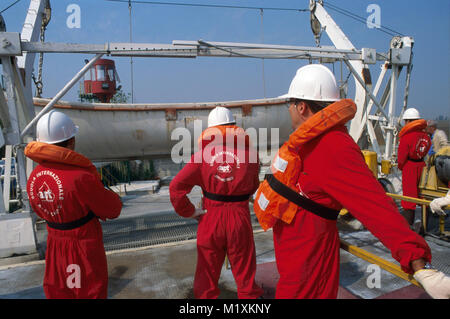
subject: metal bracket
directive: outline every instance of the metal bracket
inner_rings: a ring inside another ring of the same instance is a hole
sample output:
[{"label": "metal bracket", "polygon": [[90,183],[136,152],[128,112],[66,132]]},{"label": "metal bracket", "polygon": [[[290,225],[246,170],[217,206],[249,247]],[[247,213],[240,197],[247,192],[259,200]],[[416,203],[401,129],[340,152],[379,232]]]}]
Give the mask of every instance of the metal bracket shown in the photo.
[{"label": "metal bracket", "polygon": [[410,63],[411,59],[411,47],[406,47],[402,48],[391,48],[390,51],[390,60],[392,64],[403,65],[407,65]]},{"label": "metal bracket", "polygon": [[252,112],[252,105],[246,105],[242,106],[242,116],[251,116]]},{"label": "metal bracket", "polygon": [[376,64],[377,61],[376,56],[376,50],[372,48],[362,48],[362,55],[363,63],[368,64]]},{"label": "metal bracket", "polygon": [[177,119],[177,110],[175,109],[166,109],[165,112],[165,116],[167,121],[176,121]]},{"label": "metal bracket", "polygon": [[22,56],[21,42],[19,33],[5,32],[0,32],[0,56]]}]

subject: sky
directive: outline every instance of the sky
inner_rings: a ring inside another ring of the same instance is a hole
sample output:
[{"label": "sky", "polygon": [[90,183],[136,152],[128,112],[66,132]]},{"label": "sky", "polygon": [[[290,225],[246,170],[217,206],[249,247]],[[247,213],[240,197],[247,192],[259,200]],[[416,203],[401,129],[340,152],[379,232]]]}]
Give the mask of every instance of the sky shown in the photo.
[{"label": "sky", "polygon": [[[227,101],[276,97],[286,93],[297,69],[309,62],[305,60],[265,60],[245,58],[229,58],[199,57],[195,59],[151,58],[133,58],[134,99],[136,103],[158,103]],[[197,40],[307,46],[315,46],[308,12],[264,10],[262,16],[259,10],[176,6],[132,3],[132,42],[170,44],[174,40]],[[330,0],[326,2],[366,18],[374,11],[367,11],[370,4],[379,5],[382,25],[414,38],[412,75],[410,87],[409,106],[418,108],[424,118],[435,118],[440,115],[450,116],[450,78],[449,61],[450,25],[450,0]],[[103,44],[107,42],[130,42],[129,12],[127,3],[99,0],[51,0],[52,17],[46,32],[46,41],[51,42]],[[82,68],[85,60],[93,57],[85,54],[46,54],[44,58],[43,77],[43,97],[52,97]],[[379,52],[388,52],[391,36],[330,9],[326,9],[356,48],[374,48]],[[168,2],[304,9],[308,8],[309,0],[279,0],[275,1],[259,0],[161,0]],[[21,0],[2,14],[9,32],[21,32],[29,4],[29,0]],[[130,58],[114,57],[124,93],[131,92]],[[80,28],[69,28],[66,21],[72,12],[66,12],[71,3],[80,6]],[[405,72],[401,73],[396,110],[402,107]],[[77,100],[78,85],[62,99],[72,101]],[[380,69],[380,64],[371,66],[372,82],[376,82]],[[0,11],[12,4],[14,0],[0,0]],[[321,45],[332,45],[325,31],[321,38]],[[340,64],[336,63],[334,67],[336,78],[341,79]],[[353,79],[351,79],[349,97],[352,98]],[[346,78],[349,72],[345,67],[342,77]]]}]

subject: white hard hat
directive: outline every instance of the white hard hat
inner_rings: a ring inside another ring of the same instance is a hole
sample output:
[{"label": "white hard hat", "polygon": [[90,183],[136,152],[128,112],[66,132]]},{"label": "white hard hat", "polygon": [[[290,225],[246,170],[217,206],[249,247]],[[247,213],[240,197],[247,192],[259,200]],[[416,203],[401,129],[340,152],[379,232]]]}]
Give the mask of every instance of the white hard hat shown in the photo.
[{"label": "white hard hat", "polygon": [[290,85],[289,92],[281,97],[316,101],[331,102],[338,101],[340,97],[339,89],[333,74],[328,68],[320,64],[309,64],[298,69]]},{"label": "white hard hat", "polygon": [[420,114],[418,110],[414,108],[410,108],[406,109],[403,115],[403,120],[406,120],[411,119],[409,120],[416,119],[421,119]]},{"label": "white hard hat", "polygon": [[208,127],[227,124],[234,124],[235,120],[233,115],[230,110],[224,107],[216,107],[209,113],[208,120]]},{"label": "white hard hat", "polygon": [[51,111],[42,116],[39,120],[36,127],[37,137],[37,141],[44,142],[44,143],[53,144],[65,141],[75,136],[78,132],[78,128],[68,116],[61,112],[57,111]]}]

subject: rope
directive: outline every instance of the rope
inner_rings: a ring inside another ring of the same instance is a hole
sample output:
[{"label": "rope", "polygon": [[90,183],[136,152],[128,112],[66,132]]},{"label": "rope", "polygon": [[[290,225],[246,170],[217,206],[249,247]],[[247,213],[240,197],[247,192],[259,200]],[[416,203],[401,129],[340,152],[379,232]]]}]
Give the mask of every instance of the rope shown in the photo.
[{"label": "rope", "polygon": [[[235,52],[232,50],[223,48],[219,46],[214,45],[210,43],[199,40],[198,41],[199,44],[215,48],[222,51],[229,53],[231,55],[253,58],[261,58],[263,57],[252,55],[244,54]],[[263,59],[275,59],[284,58],[288,59],[301,58],[299,57],[305,58],[309,57],[311,61],[311,55],[307,53],[304,54],[301,54],[289,56],[276,56],[266,57]]]},{"label": "rope", "polygon": [[[355,20],[364,24],[367,22],[365,18],[357,15],[349,11],[336,6],[329,3],[324,3],[323,6],[342,14]],[[404,36],[404,34],[390,28],[383,26],[380,25],[380,28],[376,28],[376,30],[383,32],[389,35],[394,36],[399,35]]]},{"label": "rope", "polygon": [[1,14],[7,10],[12,7],[16,4],[22,0],[18,0],[8,6],[4,9],[1,11],[0,10],[0,14]]},{"label": "rope", "polygon": [[309,12],[309,9],[284,8],[272,7],[257,7],[243,6],[221,5],[210,4],[186,3],[163,2],[149,1],[140,1],[118,0],[106,0],[104,1],[115,2],[129,3],[129,2],[142,4],[161,5],[183,6],[198,7],[226,8],[231,9],[246,9],[261,10],[286,11]]}]

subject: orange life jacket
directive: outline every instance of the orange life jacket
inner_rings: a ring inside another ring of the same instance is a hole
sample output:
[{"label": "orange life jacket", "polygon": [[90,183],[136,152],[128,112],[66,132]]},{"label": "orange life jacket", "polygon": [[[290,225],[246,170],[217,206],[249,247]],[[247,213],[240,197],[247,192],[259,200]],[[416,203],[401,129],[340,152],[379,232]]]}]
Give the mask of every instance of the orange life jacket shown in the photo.
[{"label": "orange life jacket", "polygon": [[401,130],[399,134],[399,138],[408,133],[414,131],[424,131],[427,126],[427,121],[423,119],[417,119],[419,120],[415,120],[405,125]]},{"label": "orange life jacket", "polygon": [[[299,155],[300,148],[306,143],[336,126],[345,124],[348,121],[353,118],[356,112],[356,106],[351,99],[343,99],[328,106],[315,114],[305,122],[298,127],[289,137],[288,141],[280,148],[271,165],[271,171],[274,177],[280,182],[298,193],[297,185],[301,171],[301,159]],[[254,210],[260,224],[264,230],[271,228],[278,219],[290,224],[298,210],[298,206],[294,203],[273,190],[268,181],[264,180],[260,185],[257,191],[254,203]]]},{"label": "orange life jacket", "polygon": [[50,162],[76,166],[88,169],[89,171],[93,173],[100,178],[96,168],[89,159],[81,154],[66,148],[54,145],[41,142],[33,141],[28,144],[25,148],[24,153],[29,158],[38,163]]},{"label": "orange life jacket", "polygon": [[[248,136],[243,129],[235,125],[220,125],[216,126],[210,127],[203,131],[198,140],[199,149],[200,149],[210,142],[214,142],[213,137],[220,135],[220,136],[225,137],[226,135],[241,136],[245,136],[247,142],[248,140]],[[223,141],[219,141],[219,143],[223,143],[227,140]]]}]

